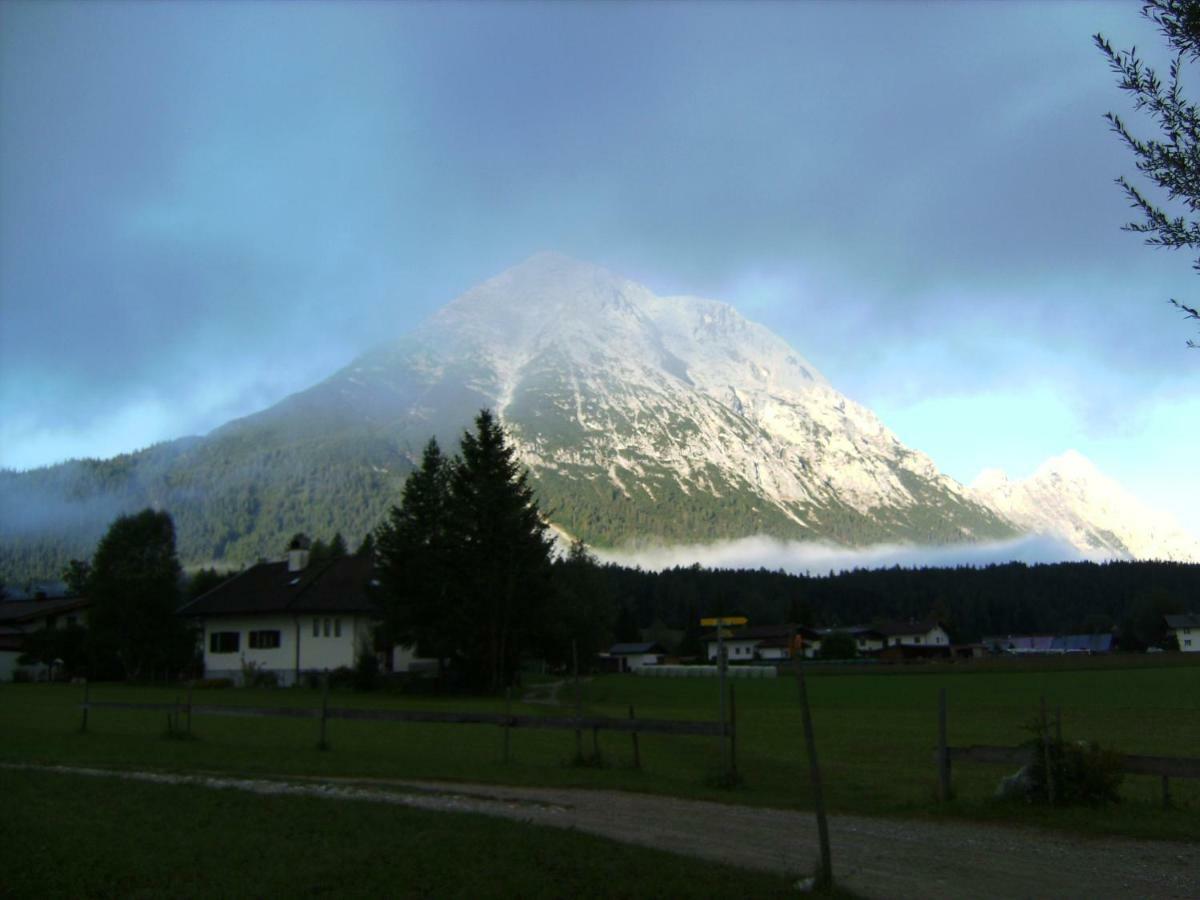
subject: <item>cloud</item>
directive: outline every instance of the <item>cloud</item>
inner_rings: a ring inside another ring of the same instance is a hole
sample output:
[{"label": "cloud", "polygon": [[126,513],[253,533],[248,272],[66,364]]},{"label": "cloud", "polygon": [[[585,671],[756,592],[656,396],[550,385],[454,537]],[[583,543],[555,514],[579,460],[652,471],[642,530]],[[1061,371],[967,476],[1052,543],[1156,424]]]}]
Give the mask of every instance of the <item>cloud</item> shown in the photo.
[{"label": "cloud", "polygon": [[1078,561],[1087,558],[1065,540],[1047,535],[1027,535],[1010,541],[938,546],[883,544],[857,549],[822,543],[788,541],[762,536],[705,544],[651,546],[595,551],[600,561],[655,571],[698,564],[712,569],[781,569],[792,574],[821,574],[862,568],[983,566],[1017,561],[1030,564]]}]

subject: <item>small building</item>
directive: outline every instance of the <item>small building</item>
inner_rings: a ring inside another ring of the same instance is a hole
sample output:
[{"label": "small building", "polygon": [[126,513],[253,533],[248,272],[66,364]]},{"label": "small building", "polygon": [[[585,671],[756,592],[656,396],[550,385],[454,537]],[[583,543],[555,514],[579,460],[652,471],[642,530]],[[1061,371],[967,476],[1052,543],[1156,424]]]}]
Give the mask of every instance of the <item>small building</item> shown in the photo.
[{"label": "small building", "polygon": [[33,599],[0,601],[0,681],[12,681],[18,668],[25,669],[29,677],[36,680],[47,678],[48,670],[45,665],[20,666],[17,661],[22,654],[26,637],[39,630],[81,626],[86,626],[90,602],[87,598],[75,596],[50,598],[40,595]]},{"label": "small building", "polygon": [[[311,564],[306,546],[292,546],[285,561],[261,563],[247,569],[180,608],[178,614],[196,623],[200,630],[206,677],[240,680],[249,666],[274,674],[281,685],[295,684],[305,672],[318,672],[353,666],[360,652],[375,652],[374,635],[380,615],[371,593],[372,561],[365,557],[347,556]],[[413,655],[405,648],[397,648],[390,661],[392,670],[407,669]]]},{"label": "small building", "polygon": [[[816,635],[811,629],[803,629],[791,623],[776,625],[743,626],[733,629],[726,628],[722,636],[728,662],[781,661],[789,659],[805,645],[802,634]],[[717,632],[713,631],[702,635],[700,639],[705,645],[705,655],[708,661],[716,662],[719,644]]]},{"label": "small building", "polygon": [[613,671],[620,672],[627,672],[661,664],[666,654],[666,649],[656,642],[642,642],[640,643],[618,643],[611,646],[606,656],[615,662]]},{"label": "small building", "polygon": [[882,637],[884,649],[898,646],[921,647],[942,647],[948,652],[950,644],[948,632],[940,622],[935,620],[922,621],[910,620],[906,622],[884,622],[871,628]]},{"label": "small building", "polygon": [[1171,614],[1164,616],[1167,629],[1176,639],[1179,649],[1183,652],[1200,652],[1200,613],[1186,613],[1184,614]]}]

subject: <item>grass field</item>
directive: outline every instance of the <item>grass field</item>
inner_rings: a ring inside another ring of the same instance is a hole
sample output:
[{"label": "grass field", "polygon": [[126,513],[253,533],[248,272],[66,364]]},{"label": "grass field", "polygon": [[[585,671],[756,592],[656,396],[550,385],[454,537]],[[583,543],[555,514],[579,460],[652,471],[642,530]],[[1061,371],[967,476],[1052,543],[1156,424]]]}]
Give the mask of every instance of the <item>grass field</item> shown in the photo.
[{"label": "grass field", "polygon": [[[731,791],[712,784],[720,765],[720,749],[713,738],[642,735],[642,770],[633,770],[630,738],[609,731],[599,734],[604,767],[571,766],[575,740],[571,731],[513,730],[511,762],[502,762],[502,733],[496,727],[329,721],[330,751],[316,750],[317,724],[314,720],[195,718],[193,741],[164,740],[165,720],[153,712],[94,710],[88,734],[78,734],[81,687],[56,685],[0,685],[0,761],[54,763],[257,774],[427,778],[624,789],[768,806],[807,807],[811,802],[794,679],[736,681],[739,769],[745,785]],[[937,693],[943,686],[948,690],[950,742],[954,744],[1019,744],[1043,694],[1051,707],[1062,706],[1065,738],[1089,738],[1120,752],[1173,756],[1200,756],[1200,664],[1180,665],[1175,657],[1170,665],[1092,668],[1086,662],[1006,669],[961,667],[815,674],[809,685],[827,800],[832,811],[901,816],[964,817],[1133,836],[1200,840],[1200,782],[1172,780],[1176,809],[1161,810],[1158,779],[1127,776],[1120,805],[1094,810],[1047,810],[990,799],[998,778],[1008,770],[991,766],[959,765],[953,774],[957,798],[946,805],[934,802]],[[588,712],[624,717],[634,705],[639,717],[715,719],[717,707],[715,680],[604,676],[586,685]],[[503,700],[334,693],[330,705],[503,711]],[[319,706],[319,692],[297,690],[196,692],[196,703]],[[92,699],[170,701],[178,692],[173,689],[96,685]],[[553,711],[515,703],[514,712],[535,714]]]},{"label": "grass field", "polygon": [[631,897],[794,896],[793,879],[716,865],[553,828],[525,825],[478,815],[437,813],[359,801],[351,802],[299,797],[264,797],[194,786],[129,783],[76,775],[0,771],[0,791],[9,813],[0,818],[0,843],[10,861],[0,882],[0,897],[264,897],[289,896],[384,897]]}]

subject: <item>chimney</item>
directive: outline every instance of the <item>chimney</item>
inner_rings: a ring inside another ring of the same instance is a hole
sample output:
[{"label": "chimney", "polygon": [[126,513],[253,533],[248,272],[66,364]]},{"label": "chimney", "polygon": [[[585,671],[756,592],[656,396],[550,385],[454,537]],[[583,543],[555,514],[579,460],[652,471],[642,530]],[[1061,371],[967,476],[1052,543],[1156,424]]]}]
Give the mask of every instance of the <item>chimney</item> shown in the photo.
[{"label": "chimney", "polygon": [[288,572],[298,572],[307,567],[309,560],[309,550],[305,549],[296,548],[288,550]]},{"label": "chimney", "polygon": [[309,540],[303,533],[297,533],[290,542],[288,549],[288,572],[299,572],[306,568],[309,562],[310,544]]}]

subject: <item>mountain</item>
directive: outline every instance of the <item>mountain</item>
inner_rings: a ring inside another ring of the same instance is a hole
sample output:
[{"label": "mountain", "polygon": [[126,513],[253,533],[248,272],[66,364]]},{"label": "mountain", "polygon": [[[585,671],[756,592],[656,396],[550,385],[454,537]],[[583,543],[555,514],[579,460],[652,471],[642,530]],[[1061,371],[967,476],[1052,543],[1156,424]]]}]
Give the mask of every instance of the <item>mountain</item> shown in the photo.
[{"label": "mountain", "polygon": [[560,531],[603,548],[641,541],[696,542],[761,534],[858,546],[881,542],[946,543],[1013,537],[1028,526],[985,491],[968,489],[938,472],[930,458],[904,445],[868,410],[838,392],[784,341],[722,303],[690,297],[663,297],[601,268],[554,254],[540,254],[461,295],[408,335],[367,353],[321,383],[201,437],[181,439],[108,460],[81,460],[24,473],[0,472],[0,578],[55,575],[69,557],[88,557],[114,515],[148,506],[170,509],[176,520],[181,558],[188,564],[241,563],[278,554],[291,534],[300,530],[328,539],[336,530],[356,542],[382,519],[431,435],[449,451],[481,407],[495,408],[532,475],[543,508]]},{"label": "mountain", "polygon": [[1200,561],[1200,541],[1188,534],[1168,517],[1148,507],[1110,478],[1101,473],[1091,461],[1074,450],[1043,462],[1029,479],[1013,482],[1001,470],[991,469],[982,473],[971,486],[977,498],[1025,531],[1059,535],[1065,538],[1086,556],[1097,558],[1155,559],[1177,561]]}]

